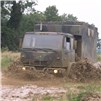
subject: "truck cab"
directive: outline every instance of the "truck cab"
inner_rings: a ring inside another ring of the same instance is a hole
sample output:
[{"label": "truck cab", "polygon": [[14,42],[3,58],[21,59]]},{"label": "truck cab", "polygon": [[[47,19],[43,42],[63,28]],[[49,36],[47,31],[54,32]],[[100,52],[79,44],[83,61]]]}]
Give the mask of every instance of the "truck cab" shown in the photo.
[{"label": "truck cab", "polygon": [[54,71],[57,72],[57,71],[60,72],[65,69],[67,69],[70,62],[74,62],[75,60],[75,51],[73,47],[74,39],[72,35],[68,33],[56,32],[26,32],[23,39],[21,50],[21,60],[23,64],[26,68],[30,68],[29,67],[33,68],[37,70],[48,70],[54,72]]}]

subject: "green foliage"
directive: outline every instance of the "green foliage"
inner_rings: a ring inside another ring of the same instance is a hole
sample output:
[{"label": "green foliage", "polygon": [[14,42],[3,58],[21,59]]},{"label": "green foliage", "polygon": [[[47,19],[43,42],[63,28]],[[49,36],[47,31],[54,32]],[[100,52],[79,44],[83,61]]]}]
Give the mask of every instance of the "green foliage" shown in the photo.
[{"label": "green foliage", "polygon": [[[93,95],[99,93],[97,92],[101,92],[101,86],[99,85],[101,85],[99,81],[99,84],[96,84],[92,83],[88,84],[84,85],[86,84],[80,85],[77,87],[79,88],[78,91],[80,92],[76,92],[76,93],[69,89],[70,87],[71,89],[71,85],[68,89],[67,96],[68,100],[66,101],[83,101],[83,99],[87,97],[89,95]],[[69,93],[68,94],[68,92],[69,92]]]},{"label": "green foliage", "polygon": [[5,19],[6,18],[7,19],[10,14],[9,12],[11,8],[10,3],[11,5],[12,1],[1,1],[1,19]]},{"label": "green foliage", "polygon": [[34,0],[19,0],[20,6],[21,4],[22,12],[25,13],[26,11],[26,14],[30,14],[34,12],[35,11],[34,6],[37,5],[36,1]]},{"label": "green foliage", "polygon": [[2,68],[0,69],[4,69],[2,70],[7,69],[8,66],[12,63],[12,59],[10,57],[6,56],[4,57],[2,57],[1,62],[1,66]]},{"label": "green foliage", "polygon": [[101,63],[101,54],[99,52],[97,55],[97,61],[100,61]]},{"label": "green foliage", "polygon": [[20,54],[17,50],[16,52],[8,51],[8,49],[6,47],[3,51],[2,49],[1,58],[1,69],[4,70],[8,68],[13,62],[20,58]]},{"label": "green foliage", "polygon": [[82,97],[85,96],[85,93],[81,93],[77,95],[73,94],[75,95],[72,94],[71,96],[69,93],[68,97],[69,95],[69,101],[81,101]]},{"label": "green foliage", "polygon": [[[26,24],[27,27],[22,29],[27,29],[25,30],[21,30],[22,28],[21,29],[22,14],[26,9],[31,8],[33,9],[32,5],[36,3],[34,2],[30,2],[27,0],[24,1],[17,1],[19,2],[13,1],[1,1],[1,27],[2,25],[1,30],[1,35],[2,35],[1,39],[2,43],[1,46],[2,48],[7,47],[8,47],[9,50],[17,50],[19,46],[19,37],[23,36],[24,32],[27,31],[32,31],[30,27],[32,26],[34,30],[34,28],[32,24],[30,24],[28,28],[28,24],[30,23],[30,22]],[[31,18],[28,18],[25,22],[29,19]],[[35,24],[32,22],[31,22],[31,23]]]},{"label": "green foliage", "polygon": [[9,50],[14,50],[18,49],[18,45],[17,47],[18,43],[18,39],[17,35],[18,37],[16,30],[9,28],[5,26],[4,26],[1,31],[1,36],[2,34],[1,40],[2,42],[1,47],[8,47]]},{"label": "green foliage", "polygon": [[13,1],[13,4],[11,13],[10,17],[11,16],[8,22],[9,23],[7,23],[10,28],[15,28],[16,30],[19,26],[20,20],[21,22],[22,14],[21,7],[20,3],[16,3],[16,1]]},{"label": "green foliage", "polygon": [[71,95],[73,96],[69,95],[71,97],[67,100],[72,101],[82,101],[83,98],[86,98],[87,95],[92,94],[94,93],[86,92],[81,92],[78,94],[73,94]]},{"label": "green foliage", "polygon": [[40,22],[45,20],[45,17],[43,13],[39,12],[35,12],[35,13],[27,15],[23,15],[22,19],[20,23],[20,28],[18,29],[24,33],[28,31],[34,31],[34,27],[35,23]]},{"label": "green foliage", "polygon": [[2,47],[1,51],[3,52],[8,51],[9,51],[8,47]]},{"label": "green foliage", "polygon": [[40,20],[40,22],[45,20],[45,17],[43,13],[39,12],[35,12],[35,13],[27,15],[23,15],[22,18],[21,22],[20,20],[19,28],[15,30],[16,29],[8,28],[6,25],[2,26],[2,31],[1,29],[2,34],[1,32],[2,38],[1,36],[2,44],[1,46],[4,47],[8,47],[10,51],[11,50],[15,50],[19,48],[19,39],[21,36],[22,38],[25,33],[26,32],[30,31],[34,31],[34,27],[35,23],[39,22]]},{"label": "green foliage", "polygon": [[44,96],[43,99],[43,101],[54,101],[54,97],[50,96]]},{"label": "green foliage", "polygon": [[68,15],[64,13],[63,15],[59,16],[58,13],[58,8],[57,10],[56,6],[50,6],[46,8],[45,12],[44,12],[46,17],[46,21],[77,21],[77,17],[73,16],[73,14],[68,14]]},{"label": "green foliage", "polygon": [[45,11],[46,21],[59,21],[60,19],[58,15],[58,8],[57,10],[56,6],[51,6],[47,7]]},{"label": "green foliage", "polygon": [[67,14],[63,13],[65,14],[61,15],[61,21],[68,21],[68,18]]},{"label": "green foliage", "polygon": [[6,26],[6,24],[9,19],[10,15],[9,11],[9,7],[7,6],[5,6],[7,2],[3,1],[1,1],[1,26]]},{"label": "green foliage", "polygon": [[68,14],[68,21],[77,21],[77,17],[73,16],[72,14]]},{"label": "green foliage", "polygon": [[68,15],[64,13],[65,14],[61,15],[61,21],[77,21],[77,17],[73,16],[72,14],[68,14]]}]

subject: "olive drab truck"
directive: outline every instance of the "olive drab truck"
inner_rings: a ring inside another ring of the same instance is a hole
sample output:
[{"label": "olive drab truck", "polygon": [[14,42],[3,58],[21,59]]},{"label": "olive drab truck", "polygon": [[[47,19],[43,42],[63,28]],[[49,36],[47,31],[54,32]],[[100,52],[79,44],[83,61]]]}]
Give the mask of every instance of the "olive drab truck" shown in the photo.
[{"label": "olive drab truck", "polygon": [[24,36],[21,47],[21,56],[20,60],[23,66],[22,65],[22,70],[24,70],[29,69],[34,71],[35,70],[43,72],[48,71],[46,72],[53,73],[64,73],[66,70],[68,74],[71,68],[71,64],[75,62],[79,59],[83,59],[86,58],[94,62],[96,58],[96,48],[97,38],[98,34],[97,29],[94,25],[89,25],[88,23],[82,22],[44,22],[42,23],[36,24],[33,32],[26,32],[24,35]]}]

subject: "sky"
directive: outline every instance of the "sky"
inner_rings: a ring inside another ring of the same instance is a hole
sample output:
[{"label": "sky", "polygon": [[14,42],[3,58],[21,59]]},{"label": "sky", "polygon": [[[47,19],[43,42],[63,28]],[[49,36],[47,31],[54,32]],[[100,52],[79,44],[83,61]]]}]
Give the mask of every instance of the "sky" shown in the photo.
[{"label": "sky", "polygon": [[59,15],[61,15],[65,13],[68,14],[72,14],[77,17],[79,21],[89,22],[87,23],[92,24],[94,24],[98,29],[99,34],[99,38],[101,38],[101,0],[35,0],[39,3],[38,4],[35,8],[36,10],[44,12],[42,11],[45,11],[46,7],[50,6],[55,5],[58,10]]}]

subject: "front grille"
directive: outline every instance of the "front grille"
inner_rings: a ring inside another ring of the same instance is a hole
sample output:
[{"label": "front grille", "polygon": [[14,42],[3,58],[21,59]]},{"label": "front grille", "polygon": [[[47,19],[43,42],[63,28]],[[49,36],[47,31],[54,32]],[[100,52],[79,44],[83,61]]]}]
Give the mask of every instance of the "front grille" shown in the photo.
[{"label": "front grille", "polygon": [[34,65],[37,66],[47,66],[47,61],[34,61]]},{"label": "front grille", "polygon": [[47,66],[48,64],[48,62],[46,61],[35,61],[24,59],[22,59],[23,64],[26,65],[27,65],[40,66]]}]

